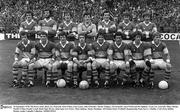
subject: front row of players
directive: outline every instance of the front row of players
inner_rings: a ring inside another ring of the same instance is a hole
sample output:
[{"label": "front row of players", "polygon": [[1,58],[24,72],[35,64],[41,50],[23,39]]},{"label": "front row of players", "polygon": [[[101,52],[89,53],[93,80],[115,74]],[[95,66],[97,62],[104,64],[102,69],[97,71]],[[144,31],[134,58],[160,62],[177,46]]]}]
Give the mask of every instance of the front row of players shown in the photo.
[{"label": "front row of players", "polygon": [[[52,85],[57,86],[57,80],[63,78],[66,82],[66,87],[72,87],[76,88],[81,80],[86,80],[90,86],[94,88],[99,88],[102,84],[104,88],[108,88],[112,86],[119,85],[123,87],[130,81],[134,87],[139,86],[147,86],[153,89],[154,85],[153,80],[155,76],[153,70],[156,69],[161,69],[165,71],[164,76],[164,80],[168,81],[170,77],[171,69],[170,58],[168,50],[165,43],[161,41],[160,34],[158,33],[154,34],[154,38],[152,42],[145,42],[141,41],[142,34],[137,30],[134,34],[134,39],[131,43],[127,44],[122,41],[122,32],[117,32],[114,37],[114,43],[108,43],[104,38],[104,34],[99,33],[97,36],[97,41],[89,45],[85,41],[85,35],[79,35],[79,41],[76,46],[66,40],[66,34],[64,33],[59,34],[60,40],[59,42],[55,44],[47,40],[47,32],[40,32],[40,40],[36,43],[32,42],[27,39],[27,33],[21,32],[21,36],[22,40],[17,44],[15,52],[15,61],[13,64],[13,78],[14,78],[12,86],[15,87],[23,87],[25,86],[30,87],[34,86],[34,78],[39,68],[44,68],[47,70],[46,85],[48,87]],[[18,79],[18,70],[20,67],[22,70],[22,75],[19,81]],[[19,58],[21,53],[21,61]]]}]

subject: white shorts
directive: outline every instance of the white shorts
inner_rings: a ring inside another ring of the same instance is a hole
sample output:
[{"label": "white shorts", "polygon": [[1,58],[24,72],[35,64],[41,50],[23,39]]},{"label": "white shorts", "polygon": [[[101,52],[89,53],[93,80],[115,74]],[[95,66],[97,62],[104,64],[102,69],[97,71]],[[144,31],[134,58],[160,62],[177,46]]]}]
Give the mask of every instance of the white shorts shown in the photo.
[{"label": "white shorts", "polygon": [[119,60],[114,60],[113,62],[116,66],[117,68],[124,69],[126,68],[125,61]]},{"label": "white shorts", "polygon": [[166,69],[166,67],[167,63],[162,59],[154,59],[152,63],[152,69]]},{"label": "white shorts", "polygon": [[145,68],[146,65],[144,60],[134,60],[135,63],[137,68]]}]

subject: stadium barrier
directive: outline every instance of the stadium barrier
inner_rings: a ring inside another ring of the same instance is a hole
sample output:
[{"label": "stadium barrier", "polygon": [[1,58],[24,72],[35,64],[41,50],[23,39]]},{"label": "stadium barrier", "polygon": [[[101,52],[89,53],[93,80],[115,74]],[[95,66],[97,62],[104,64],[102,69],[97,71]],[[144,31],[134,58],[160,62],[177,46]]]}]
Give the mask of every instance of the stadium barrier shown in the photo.
[{"label": "stadium barrier", "polygon": [[[180,40],[180,33],[161,33],[161,39],[164,40]],[[5,33],[7,34],[0,33],[0,40],[19,40],[20,38],[19,34],[9,33]],[[37,35],[34,36],[36,37],[34,38],[39,39],[39,36]]]}]

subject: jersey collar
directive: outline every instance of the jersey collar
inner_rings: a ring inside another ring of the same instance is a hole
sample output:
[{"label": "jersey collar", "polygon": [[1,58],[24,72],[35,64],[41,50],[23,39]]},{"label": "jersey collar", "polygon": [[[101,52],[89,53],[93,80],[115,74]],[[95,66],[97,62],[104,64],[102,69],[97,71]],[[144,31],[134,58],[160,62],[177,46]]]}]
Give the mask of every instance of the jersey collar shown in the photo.
[{"label": "jersey collar", "polygon": [[26,45],[23,41],[22,44],[25,46],[23,47],[27,47],[30,42],[29,39]]},{"label": "jersey collar", "polygon": [[85,21],[83,24],[86,28],[90,26],[91,26],[92,23],[90,22],[89,24],[85,24]]},{"label": "jersey collar", "polygon": [[63,45],[61,41],[60,42],[61,45],[64,49],[65,47],[69,42],[67,40],[66,43]]},{"label": "jersey collar", "polygon": [[119,49],[122,45],[122,41],[120,45],[117,45],[116,41],[115,44]]},{"label": "jersey collar", "polygon": [[123,22],[127,27],[130,23],[130,21],[127,23],[126,24],[124,20]]},{"label": "jersey collar", "polygon": [[47,43],[48,45],[48,40],[46,40],[46,44],[43,45],[41,40],[40,39],[40,44],[44,47],[46,47]]},{"label": "jersey collar", "polygon": [[150,21],[147,25],[145,21],[143,22],[146,26],[150,26],[148,25],[152,23]]},{"label": "jersey collar", "polygon": [[104,20],[101,21],[104,22],[107,26],[110,22],[110,20],[107,21],[107,22]]},{"label": "jersey collar", "polygon": [[47,18],[43,19],[47,22],[50,22],[48,21],[52,20],[52,18],[46,19]]},{"label": "jersey collar", "polygon": [[142,42],[141,40],[139,45],[137,45],[135,44],[135,40],[133,43],[138,49],[142,43]]},{"label": "jersey collar", "polygon": [[29,25],[33,22],[33,18],[29,23],[26,19],[26,23]]},{"label": "jersey collar", "polygon": [[104,42],[105,43],[105,39],[101,45],[98,40],[97,42],[99,46],[103,46]]},{"label": "jersey collar", "polygon": [[154,41],[152,41],[152,45],[153,43],[157,48],[159,46],[161,42],[160,42],[157,44],[156,45]]},{"label": "jersey collar", "polygon": [[78,45],[81,49],[85,49],[86,45],[86,42],[83,47],[82,47],[80,43]]},{"label": "jersey collar", "polygon": [[67,27],[68,26],[73,22],[71,20],[68,24],[65,20],[64,23]]}]

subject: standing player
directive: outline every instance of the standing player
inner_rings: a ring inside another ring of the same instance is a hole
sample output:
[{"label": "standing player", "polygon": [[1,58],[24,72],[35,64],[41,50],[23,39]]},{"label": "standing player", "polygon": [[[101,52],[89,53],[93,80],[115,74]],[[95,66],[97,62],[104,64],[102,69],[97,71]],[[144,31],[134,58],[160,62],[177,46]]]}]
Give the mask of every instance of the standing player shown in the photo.
[{"label": "standing player", "polygon": [[116,29],[116,27],[115,22],[111,21],[110,18],[110,13],[107,11],[106,10],[103,14],[103,20],[98,23],[98,31],[101,30],[106,33],[105,36],[105,40],[106,40],[111,43],[113,42],[113,36],[114,38],[113,33],[115,33]]},{"label": "standing player", "polygon": [[79,35],[84,34],[86,39],[86,43],[89,44],[90,44],[95,41],[95,38],[97,34],[96,27],[96,25],[91,22],[91,17],[90,13],[85,13],[83,16],[83,22],[78,25],[78,33]]},{"label": "standing player", "polygon": [[[129,51],[130,59],[129,57],[130,72],[132,79],[135,84],[134,86],[139,86],[139,83],[140,75],[141,74],[137,73],[136,68],[142,69],[143,70],[142,75],[142,77],[146,75],[150,75],[151,67],[150,58],[151,60],[151,49],[148,43],[144,42],[141,41],[142,33],[140,31],[136,31],[134,34],[135,38],[134,36],[135,40],[133,42],[129,43],[128,47]],[[141,83],[143,83],[142,80]],[[154,84],[149,84],[152,85]]]},{"label": "standing player", "polygon": [[37,29],[37,22],[33,20],[33,12],[29,11],[28,10],[25,14],[26,18],[26,20],[20,24],[20,27],[19,32],[23,31],[28,32],[29,35],[28,36],[29,39],[34,41],[35,39],[35,32]]},{"label": "standing player", "polygon": [[[104,36],[103,34],[98,34],[97,41],[98,42],[94,42],[92,45],[92,49],[93,49],[95,53],[94,57],[95,59],[92,64],[92,71],[93,79],[95,87],[96,88],[98,88],[100,84],[99,85],[99,80],[98,69],[102,69],[100,70],[104,69],[105,71],[104,75],[105,77],[104,87],[107,88],[109,88],[110,85],[109,80],[110,80],[109,71],[110,67],[109,69],[109,63],[108,54],[107,52],[110,45],[109,43],[105,41]],[[100,72],[102,72],[101,70]]]},{"label": "standing player", "polygon": [[77,27],[76,23],[74,23],[71,19],[70,13],[68,12],[66,12],[64,16],[65,16],[64,19],[65,20],[61,23],[60,24],[58,30],[59,33],[62,32],[62,31],[67,33],[67,41],[75,43],[74,42],[74,40],[75,42],[78,36],[77,35]]},{"label": "standing player", "polygon": [[[55,59],[54,60],[54,55],[56,47],[54,44],[47,39],[47,35],[48,35],[47,33],[42,31],[40,34],[40,40],[36,45],[36,47],[35,45],[37,55],[36,58],[37,62],[36,60],[34,63],[29,64],[29,69],[28,76],[29,82],[28,87],[30,87],[34,86],[34,81],[33,83],[35,73],[35,69],[44,68],[48,69],[47,70],[47,76],[46,83],[46,87],[49,87],[50,85],[50,81],[53,81],[52,75],[53,77],[52,70],[52,63],[53,63]],[[56,80],[54,80],[54,83],[56,83]]]},{"label": "standing player", "polygon": [[45,18],[44,19],[39,21],[38,26],[38,30],[47,32],[48,34],[48,40],[52,41],[53,42],[54,42],[54,38],[56,34],[57,26],[57,25],[56,21],[52,19],[52,14],[51,10],[45,10],[44,13]]},{"label": "standing player", "polygon": [[133,36],[133,34],[136,30],[136,28],[134,23],[130,21],[131,15],[127,12],[126,11],[123,15],[124,19],[121,23],[119,23],[118,27],[118,31],[122,32],[123,34],[123,38],[122,36],[123,42],[128,43],[132,42]]},{"label": "standing player", "polygon": [[61,70],[61,78],[65,78],[67,84],[66,85],[70,87],[71,85],[71,78],[73,73],[71,72],[73,72],[72,68],[73,70],[73,66],[72,55],[71,54],[74,47],[74,45],[73,44],[68,42],[66,39],[67,37],[66,38],[66,34],[65,32],[61,32],[59,35],[60,39],[60,42],[56,44],[56,56],[57,60],[56,60],[54,64],[53,62],[53,70],[54,78],[57,79],[58,68],[59,69]]},{"label": "standing player", "polygon": [[[115,35],[115,42],[112,43],[109,48],[108,52],[110,63],[110,75],[113,82],[117,82],[113,84],[117,84],[118,83],[118,79],[117,78],[119,77],[120,73],[120,71],[125,71],[125,73],[126,74],[127,74],[126,72],[128,72],[127,69],[128,65],[129,67],[128,60],[128,47],[126,43],[122,42],[122,38],[123,34],[121,32],[117,32]],[[117,76],[115,76],[115,71],[117,71]]]},{"label": "standing player", "polygon": [[[77,81],[78,77],[78,73],[80,74],[85,70],[87,70],[86,79],[90,86],[91,84],[91,73],[92,69],[91,68],[91,64],[93,52],[90,45],[89,45],[85,43],[85,39],[84,35],[80,35],[79,37],[79,41],[78,45],[74,48],[73,52],[76,54],[73,59],[74,63],[73,68],[73,73],[74,87],[76,88],[78,85]],[[82,78],[81,75],[80,77]]]},{"label": "standing player", "polygon": [[[20,35],[22,40],[19,42],[18,43],[16,47],[14,59],[15,59],[15,62],[13,64],[13,72],[12,70],[13,76],[13,85],[12,85],[13,87],[18,86],[25,86],[25,80],[27,75],[28,69],[28,65],[31,60],[33,60],[33,54],[35,54],[35,47],[34,43],[29,40],[28,40],[27,36],[27,32],[21,31]],[[22,69],[22,79],[20,81],[20,85],[18,85],[18,71],[21,67]],[[21,55],[22,59],[20,60],[19,58]]]},{"label": "standing player", "polygon": [[152,41],[153,40],[152,37],[153,33],[157,32],[157,28],[155,24],[155,23],[150,22],[151,14],[148,12],[147,12],[143,14],[144,20],[144,21],[138,24],[137,27],[138,31],[141,31],[143,35],[142,40],[143,41]]},{"label": "standing player", "polygon": [[[152,57],[153,61],[152,65],[152,69],[158,69],[165,70],[164,79],[164,80],[168,82],[168,81],[170,77],[171,70],[170,57],[168,49],[165,43],[161,41],[161,34],[157,32],[157,33],[154,34],[154,38],[152,42],[151,43]],[[153,81],[153,77],[154,76],[150,77],[150,81]],[[165,57],[165,62],[163,58],[163,57]]]}]

